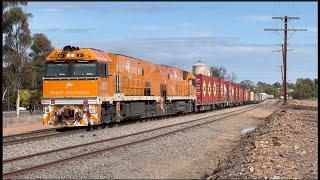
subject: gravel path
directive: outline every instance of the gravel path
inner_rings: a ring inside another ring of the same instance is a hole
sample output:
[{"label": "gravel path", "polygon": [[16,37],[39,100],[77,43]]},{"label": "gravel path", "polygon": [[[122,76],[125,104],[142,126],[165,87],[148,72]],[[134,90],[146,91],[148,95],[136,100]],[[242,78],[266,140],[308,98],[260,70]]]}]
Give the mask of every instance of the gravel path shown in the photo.
[{"label": "gravel path", "polygon": [[[260,119],[273,112],[275,100],[268,102],[264,102],[265,106],[251,111],[244,114],[229,118],[227,120],[217,122],[190,130],[154,140],[115,152],[105,153],[103,155],[91,158],[85,160],[73,161],[61,167],[50,168],[21,176],[16,178],[78,178],[96,178],[181,178],[199,178],[199,175],[209,168],[209,162],[217,159],[216,157],[220,156],[227,152],[230,146],[236,142],[240,136],[242,128],[255,127],[260,123]],[[4,159],[16,156],[38,152],[46,150],[59,148],[105,138],[118,136],[171,124],[190,120],[195,118],[199,118],[215,114],[219,114],[245,107],[236,107],[208,113],[174,118],[163,120],[153,121],[145,123],[137,123],[118,127],[80,134],[72,135],[60,138],[53,138],[49,141],[41,141],[16,145],[4,148]],[[59,158],[58,154],[53,158]]]}]

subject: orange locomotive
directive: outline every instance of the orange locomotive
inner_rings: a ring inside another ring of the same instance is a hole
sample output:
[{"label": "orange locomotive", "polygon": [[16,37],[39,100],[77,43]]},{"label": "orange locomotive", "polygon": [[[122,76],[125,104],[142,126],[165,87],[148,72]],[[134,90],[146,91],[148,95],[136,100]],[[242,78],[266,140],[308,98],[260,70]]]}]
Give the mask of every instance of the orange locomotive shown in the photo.
[{"label": "orange locomotive", "polygon": [[155,64],[124,55],[109,53],[94,49],[80,49],[75,47],[67,46],[60,50],[56,50],[49,54],[46,59],[46,73],[43,79],[43,97],[42,102],[44,110],[43,124],[56,126],[59,125],[68,127],[77,126],[86,126],[97,125],[105,123],[119,122],[131,118],[143,118],[174,114],[191,112],[194,110],[196,97],[195,90],[195,78],[193,74],[179,69],[163,65]]}]

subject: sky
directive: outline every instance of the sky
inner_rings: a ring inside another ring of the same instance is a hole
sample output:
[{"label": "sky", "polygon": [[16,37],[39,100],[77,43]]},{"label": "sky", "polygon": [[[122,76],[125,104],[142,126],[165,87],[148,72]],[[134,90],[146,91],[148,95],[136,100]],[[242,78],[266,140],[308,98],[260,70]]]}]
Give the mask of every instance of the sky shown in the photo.
[{"label": "sky", "polygon": [[236,83],[245,80],[250,80],[256,83],[260,81],[268,83],[281,82],[281,73],[282,57],[281,52],[272,52],[281,48],[279,44],[283,43],[283,32],[274,32],[264,31],[265,28],[283,28],[283,21],[272,19],[272,16],[299,16],[300,20],[290,20],[288,24],[289,28],[307,28],[308,32],[288,32],[288,49],[294,49],[288,52],[288,70],[287,74],[288,82],[295,83],[297,78],[318,78],[318,55],[317,51],[318,45],[317,2],[295,2],[291,1],[285,2],[72,2],[29,2],[24,9],[33,15],[29,22],[31,34],[44,33],[48,37],[55,49],[60,49],[67,45],[76,46],[80,48],[94,48],[109,52],[118,53],[157,63],[172,66],[192,72],[192,65],[199,60],[210,66],[224,66],[230,74],[234,72],[237,78]]}]

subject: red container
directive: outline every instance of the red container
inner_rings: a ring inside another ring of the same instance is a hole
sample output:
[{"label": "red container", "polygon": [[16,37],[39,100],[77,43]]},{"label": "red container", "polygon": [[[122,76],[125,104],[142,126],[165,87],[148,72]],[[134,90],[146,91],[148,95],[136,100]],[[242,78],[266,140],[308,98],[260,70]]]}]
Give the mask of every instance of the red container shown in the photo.
[{"label": "red container", "polygon": [[200,105],[207,104],[212,104],[213,102],[213,95],[212,91],[213,81],[212,77],[207,76],[200,74],[196,74],[196,88],[197,104],[202,104]]},{"label": "red container", "polygon": [[220,87],[220,82],[219,78],[215,77],[211,77],[212,79],[212,84],[213,82],[212,89],[212,96],[213,94],[212,98],[212,102],[215,103],[220,101],[220,91],[218,91],[219,85]]},{"label": "red container", "polygon": [[227,91],[227,90],[225,82],[223,79],[219,79],[220,83],[219,89],[220,91],[220,102],[228,101],[227,100],[227,95],[226,97]]},{"label": "red container", "polygon": [[231,99],[234,103],[236,100],[236,84],[232,82],[231,83]]},{"label": "red container", "polygon": [[227,91],[226,97],[228,102],[231,102],[232,100],[232,82],[230,81],[226,81],[226,84],[225,82]]},{"label": "red container", "polygon": [[234,101],[238,102],[239,100],[239,85],[234,83]]},{"label": "red container", "polygon": [[197,104],[200,105],[209,104],[213,104],[219,101],[220,99],[220,88],[219,90],[220,83],[219,79],[215,77],[206,76],[201,74],[195,74],[196,80],[196,88]]},{"label": "red container", "polygon": [[249,102],[250,96],[250,89],[244,89],[244,102]]},{"label": "red container", "polygon": [[239,87],[239,100],[240,102],[244,102],[244,90],[240,85]]}]

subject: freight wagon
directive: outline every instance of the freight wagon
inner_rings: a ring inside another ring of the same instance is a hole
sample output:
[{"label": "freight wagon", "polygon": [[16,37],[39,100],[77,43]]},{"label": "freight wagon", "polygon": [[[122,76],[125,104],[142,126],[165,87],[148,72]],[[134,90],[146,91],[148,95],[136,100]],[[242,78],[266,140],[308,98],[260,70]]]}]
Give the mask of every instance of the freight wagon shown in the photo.
[{"label": "freight wagon", "polygon": [[259,96],[258,101],[263,101],[270,98],[274,98],[273,95],[271,95],[264,93],[259,93]]},{"label": "freight wagon", "polygon": [[[250,91],[250,89],[244,89],[238,84],[215,77],[208,76],[201,74],[195,74],[196,80],[196,98],[197,96],[196,105],[196,110],[200,111],[205,110],[209,110],[221,108],[228,106],[235,106],[244,104],[248,104],[254,102],[249,98],[251,93],[254,97],[254,92]],[[211,87],[213,83],[213,88]]]}]

